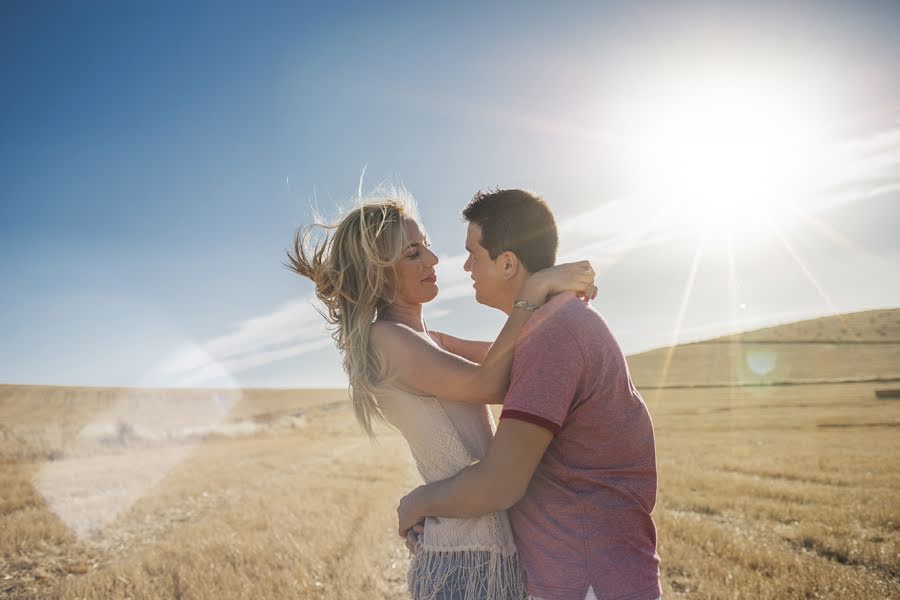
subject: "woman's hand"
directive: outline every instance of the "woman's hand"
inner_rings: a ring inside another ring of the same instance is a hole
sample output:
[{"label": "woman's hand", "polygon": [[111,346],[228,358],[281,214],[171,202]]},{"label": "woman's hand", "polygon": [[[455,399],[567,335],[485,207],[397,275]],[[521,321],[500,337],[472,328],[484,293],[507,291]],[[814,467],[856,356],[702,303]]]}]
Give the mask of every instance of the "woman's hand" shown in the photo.
[{"label": "woman's hand", "polygon": [[418,504],[418,496],[425,486],[419,486],[401,499],[397,508],[398,520],[398,533],[401,538],[406,539],[408,532],[412,531],[416,525],[421,524],[424,520],[426,515],[421,514]]},{"label": "woman's hand", "polygon": [[549,296],[566,291],[573,291],[581,298],[588,301],[596,297],[597,289],[594,283],[595,273],[589,261],[566,263],[544,269],[533,274],[526,283],[522,291],[522,296],[526,301],[536,304],[543,304]]},{"label": "woman's hand", "polygon": [[416,554],[421,543],[424,532],[424,525],[420,522],[407,532],[405,544],[412,556]]}]

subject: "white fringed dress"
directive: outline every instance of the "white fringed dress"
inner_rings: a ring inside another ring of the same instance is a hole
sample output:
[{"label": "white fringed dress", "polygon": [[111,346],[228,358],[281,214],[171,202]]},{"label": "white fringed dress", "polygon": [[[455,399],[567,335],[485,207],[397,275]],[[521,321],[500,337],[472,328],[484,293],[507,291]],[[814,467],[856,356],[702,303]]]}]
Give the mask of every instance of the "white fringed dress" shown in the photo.
[{"label": "white fringed dress", "polygon": [[[414,600],[432,600],[444,592],[462,600],[519,600],[526,597],[524,578],[506,510],[474,518],[427,518],[424,525],[424,536],[411,564],[408,577],[409,588]],[[493,418],[487,406],[445,400],[435,397],[417,395],[390,385],[384,385],[378,396],[379,406],[386,419],[404,435],[423,480],[428,483],[448,478],[486,455],[495,430]]]}]

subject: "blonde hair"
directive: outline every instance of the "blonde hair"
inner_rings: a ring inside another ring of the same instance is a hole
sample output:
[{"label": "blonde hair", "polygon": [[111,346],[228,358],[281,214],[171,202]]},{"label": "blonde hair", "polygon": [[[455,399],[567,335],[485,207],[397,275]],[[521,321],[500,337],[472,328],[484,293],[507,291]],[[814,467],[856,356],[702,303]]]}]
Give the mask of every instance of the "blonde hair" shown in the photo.
[{"label": "blonde hair", "polygon": [[[293,251],[287,251],[289,269],[315,283],[315,294],[327,310],[320,312],[333,329],[332,335],[343,358],[343,367],[349,378],[352,401],[357,421],[370,438],[374,438],[373,420],[384,420],[376,396],[379,386],[388,380],[385,360],[381,354],[369,346],[369,335],[372,324],[378,314],[392,302],[387,296],[387,272],[400,257],[405,244],[404,219],[418,220],[414,201],[406,190],[393,190],[385,197],[360,199],[357,207],[347,212],[337,224],[318,223],[296,230]],[[324,231],[324,238],[312,243],[312,235],[317,231]]]}]

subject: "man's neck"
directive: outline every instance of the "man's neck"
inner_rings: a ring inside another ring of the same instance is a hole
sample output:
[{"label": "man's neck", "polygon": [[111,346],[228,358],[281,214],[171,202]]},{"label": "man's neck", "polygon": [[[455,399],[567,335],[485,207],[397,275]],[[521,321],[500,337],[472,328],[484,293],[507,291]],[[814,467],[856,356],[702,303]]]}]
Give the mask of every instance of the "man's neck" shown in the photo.
[{"label": "man's neck", "polygon": [[379,320],[385,320],[403,324],[419,332],[425,332],[425,327],[422,317],[422,304],[409,304],[401,302],[396,302],[388,306],[380,312],[378,316]]}]

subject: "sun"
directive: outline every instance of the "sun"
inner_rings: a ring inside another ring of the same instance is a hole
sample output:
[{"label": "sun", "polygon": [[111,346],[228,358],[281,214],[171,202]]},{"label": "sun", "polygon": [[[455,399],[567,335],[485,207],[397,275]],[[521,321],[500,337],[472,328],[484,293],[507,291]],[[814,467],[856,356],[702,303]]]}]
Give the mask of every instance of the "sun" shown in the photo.
[{"label": "sun", "polygon": [[760,232],[780,222],[786,213],[786,206],[807,187],[808,171],[804,167],[817,151],[818,137],[823,125],[814,108],[815,104],[789,88],[741,80],[709,77],[649,98],[632,115],[634,124],[627,136],[628,171],[637,185],[652,189],[653,193],[682,224],[692,230],[738,237]]}]

